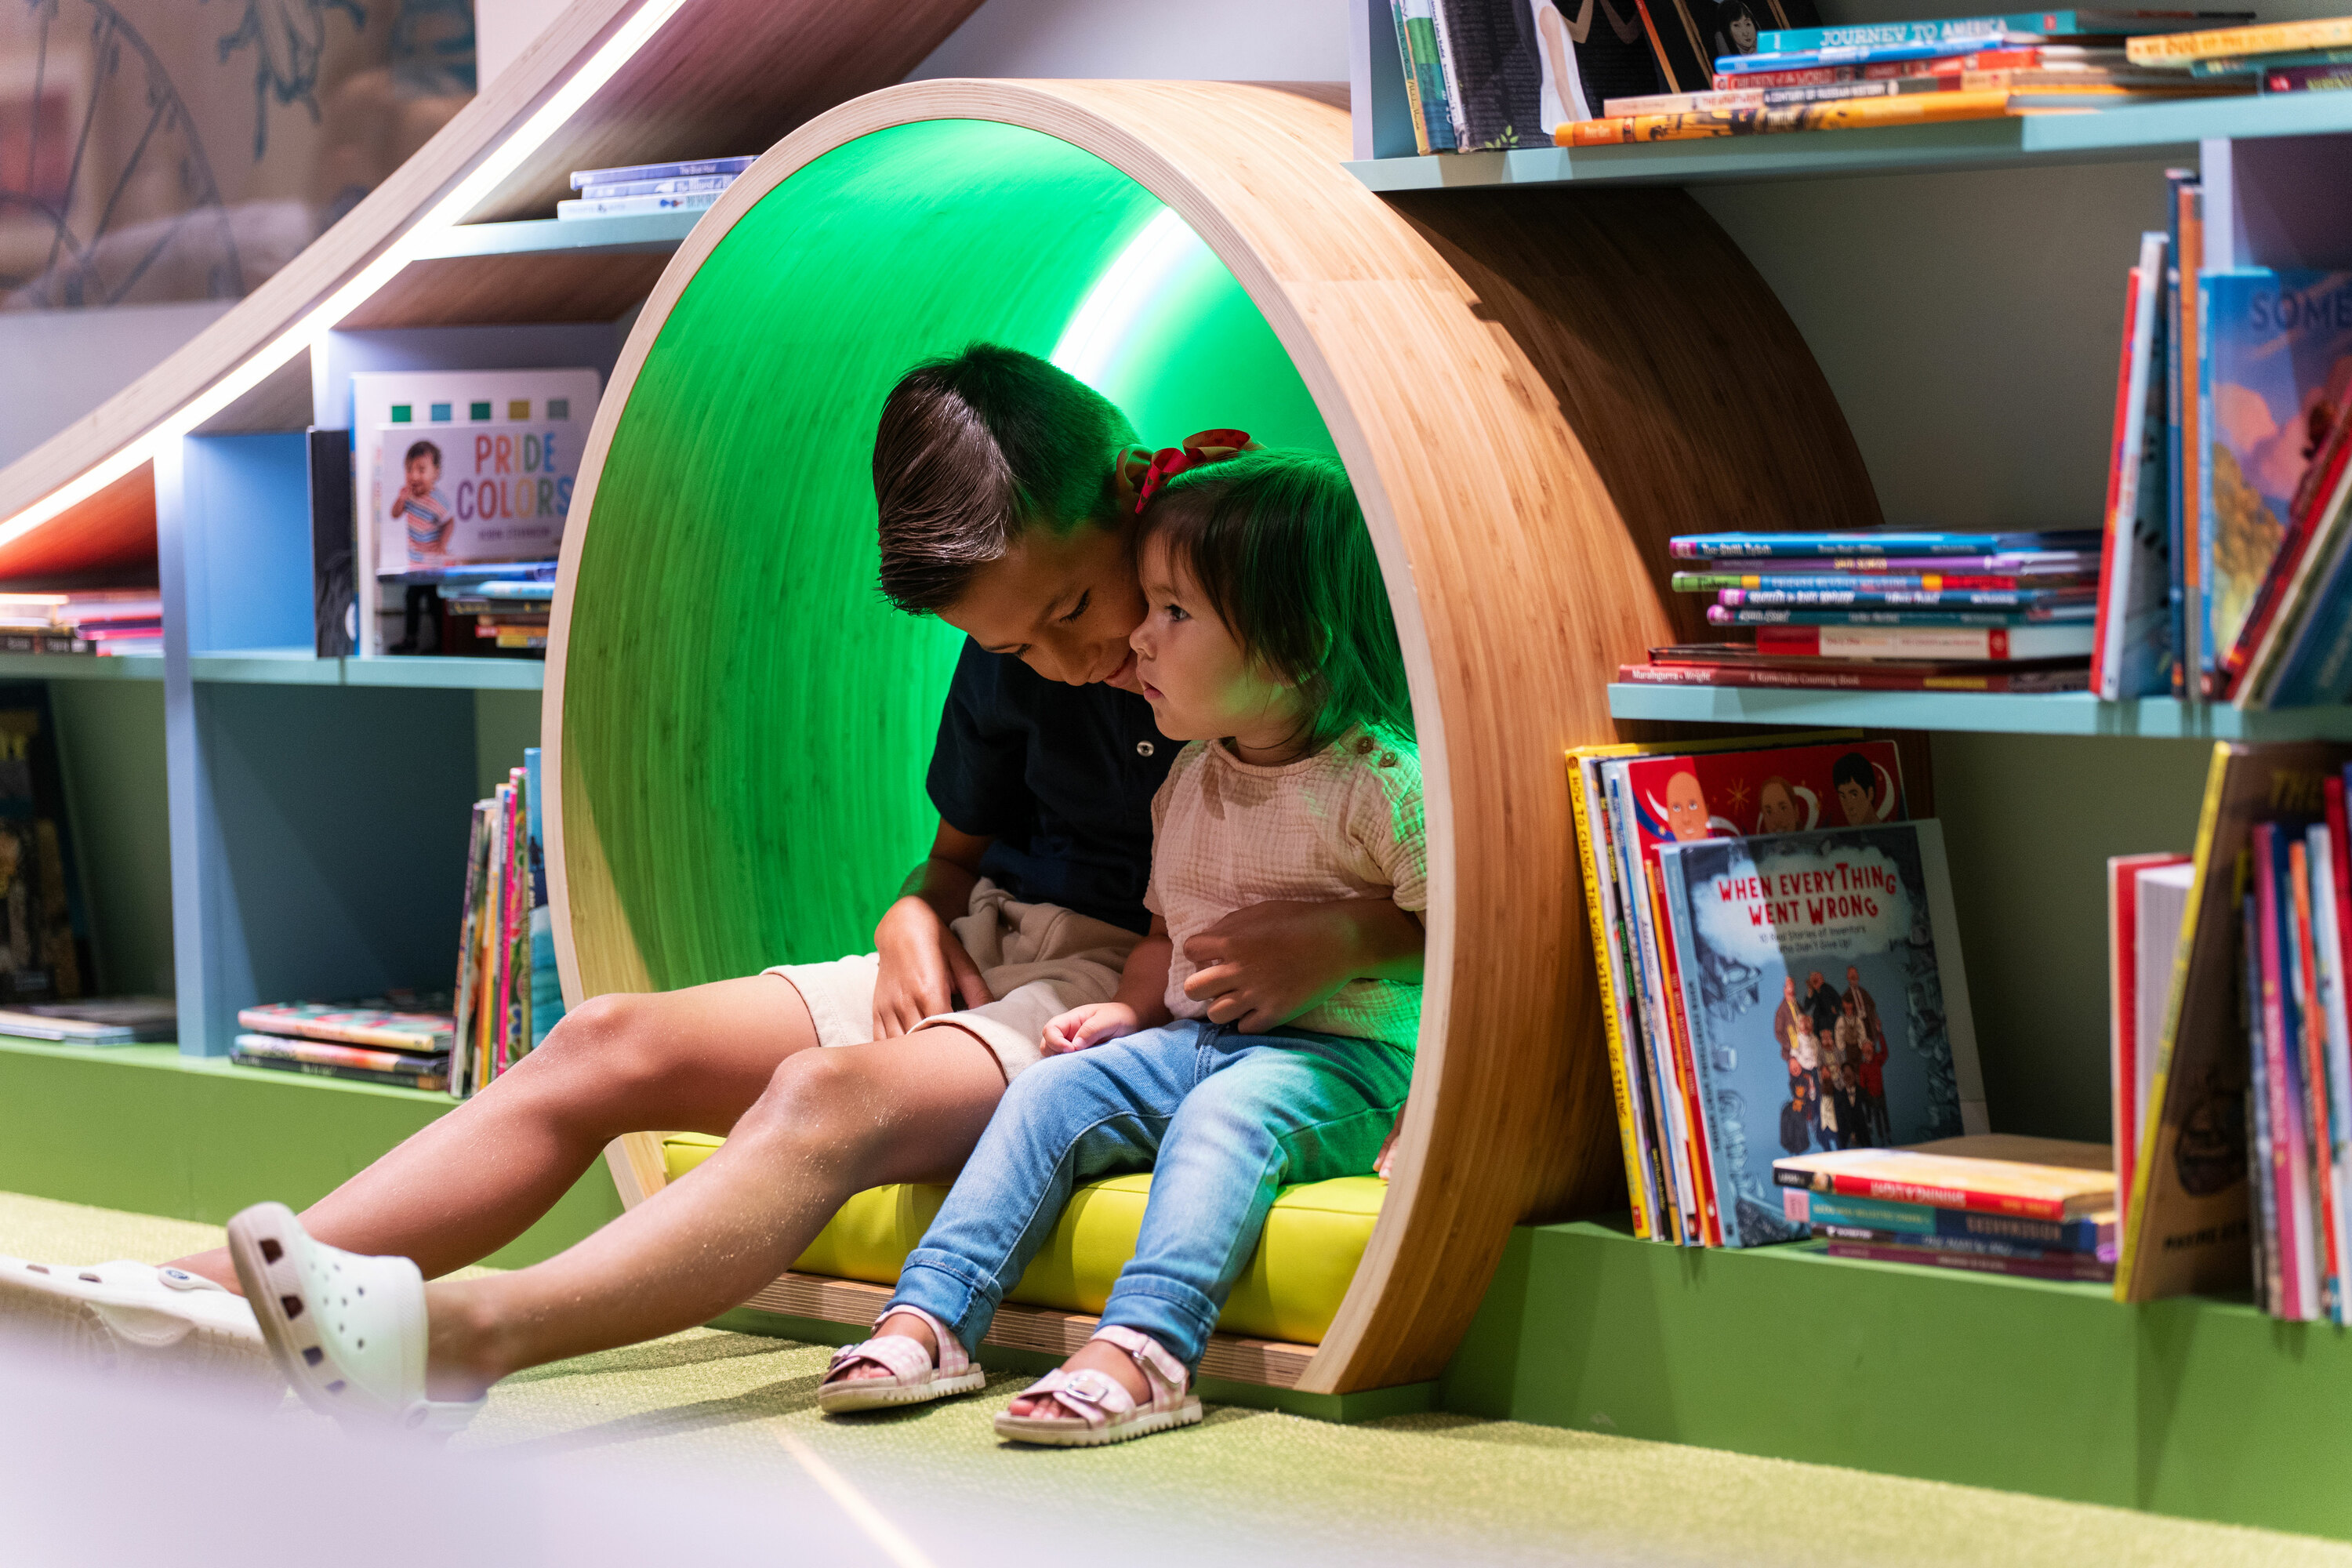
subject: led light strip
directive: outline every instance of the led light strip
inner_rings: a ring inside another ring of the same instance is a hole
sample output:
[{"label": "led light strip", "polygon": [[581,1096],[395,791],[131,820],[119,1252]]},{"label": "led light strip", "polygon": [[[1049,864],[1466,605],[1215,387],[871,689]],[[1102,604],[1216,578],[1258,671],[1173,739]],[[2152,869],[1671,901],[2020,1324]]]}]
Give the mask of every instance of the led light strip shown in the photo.
[{"label": "led light strip", "polygon": [[1163,207],[1140,228],[1088,291],[1055,344],[1050,362],[1082,382],[1098,388],[1117,365],[1121,353],[1146,316],[1186,266],[1210,254],[1206,246],[1172,209]]},{"label": "led light strip", "polygon": [[333,327],[421,255],[429,240],[446,231],[551,139],[688,1],[647,0],[548,100],[376,257],[323,302],[152,428],[0,525],[0,548],[12,544],[152,460],[167,442],[181,438],[243,397],[303,351],[315,347]]}]

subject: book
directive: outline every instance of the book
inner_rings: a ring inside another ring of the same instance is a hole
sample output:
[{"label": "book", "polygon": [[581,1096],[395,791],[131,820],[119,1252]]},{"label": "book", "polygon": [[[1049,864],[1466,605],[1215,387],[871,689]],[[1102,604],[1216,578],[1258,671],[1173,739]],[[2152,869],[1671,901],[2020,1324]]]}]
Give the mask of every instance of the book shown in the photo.
[{"label": "book", "polygon": [[2330,1178],[2330,1152],[2334,1144],[2327,1085],[2326,1025],[2312,862],[2313,838],[2326,839],[2325,823],[2312,825],[2303,835],[2284,835],[2286,882],[2281,892],[2283,937],[2292,973],[2299,1056],[2293,1068],[2301,1097],[2299,1128],[2310,1185],[2309,1221],[2315,1231],[2312,1257],[2318,1281],[2315,1315],[2327,1321],[2342,1321],[2344,1260],[2338,1247],[2339,1226]]},{"label": "book", "polygon": [[1669,540],[1669,554],[1677,559],[1733,560],[1820,556],[1861,557],[1874,555],[1913,557],[1973,556],[2025,552],[2066,551],[2097,552],[2103,546],[2099,530],[1991,532],[1929,531],[1886,530],[1854,530],[1825,532],[1721,532],[1678,535]]},{"label": "book", "polygon": [[756,160],[756,155],[740,155],[710,159],[637,164],[602,169],[572,171],[569,184],[575,190],[593,185],[650,180],[664,180],[723,175],[732,177],[749,169]]},{"label": "book", "polygon": [[[1752,641],[1665,645],[1649,649],[1650,662],[1664,665],[1736,665],[1752,668],[1804,670],[1849,668],[1849,661],[1768,650]],[[2080,658],[2064,658],[2039,660],[1902,659],[1868,661],[1868,672],[1894,674],[1971,674],[2020,673],[2034,670],[2081,670]]]},{"label": "book", "polygon": [[1707,605],[1706,619],[1712,626],[1918,626],[1990,627],[2080,624],[2095,626],[2095,605],[2067,604],[2021,608],[1982,608],[1964,610],[1903,608],[1793,608]]},{"label": "book", "polygon": [[1956,91],[1752,110],[1733,110],[1586,121],[1562,126],[1554,136],[1559,145],[1580,147],[1949,121],[2001,117],[2012,112],[2011,94]]},{"label": "book", "polygon": [[1971,1210],[1818,1193],[1803,1187],[1780,1188],[1786,1215],[1795,1223],[1904,1237],[1934,1237],[1948,1242],[1964,1240],[2046,1251],[2065,1251],[2113,1258],[2118,1234],[2116,1211],[2110,1209],[2072,1219],[2051,1221]]},{"label": "book", "polygon": [[1717,602],[1724,607],[1757,606],[1761,607],[1901,606],[1921,608],[2028,608],[2074,605],[2095,608],[2095,586],[2086,584],[2076,587],[2054,588],[1911,590],[1888,588],[1821,589],[1763,588],[1718,590]]},{"label": "book", "polygon": [[232,1065],[433,1092],[445,1092],[448,1084],[446,1074],[378,1070],[328,1062],[307,1061],[257,1054],[234,1047],[228,1055]]},{"label": "book", "polygon": [[1825,1249],[1831,1257],[1884,1263],[1893,1263],[2027,1278],[2102,1283],[2113,1280],[2114,1264],[2078,1254],[2045,1253],[2024,1256],[2005,1256],[1984,1252],[1836,1238],[1830,1240]]},{"label": "book", "polygon": [[264,1057],[290,1061],[337,1065],[388,1073],[446,1074],[450,1065],[446,1055],[422,1054],[335,1044],[330,1042],[257,1033],[242,1033],[233,1037],[235,1049],[250,1057]]},{"label": "book", "polygon": [[1776,563],[1773,571],[1706,570],[1672,573],[1669,587],[1675,592],[1767,591],[1860,592],[1876,594],[2073,588],[2095,587],[2097,574],[2072,566],[2050,571],[1871,571],[1808,573],[1785,569],[1786,563]]},{"label": "book", "polygon": [[2243,964],[2239,989],[2242,999],[2247,1047],[2246,1151],[2251,1188],[2249,1242],[2252,1257],[2255,1297],[2263,1310],[2275,1316],[2286,1310],[2284,1264],[2277,1233],[2279,1205],[2273,1164],[2273,1127],[2263,1043],[2265,1033],[2261,922],[2258,896],[2249,889],[2242,900]]},{"label": "book", "polygon": [[311,426],[306,434],[306,461],[310,500],[314,638],[314,651],[319,658],[340,658],[354,653],[357,640],[357,541],[353,505],[351,430]]},{"label": "book", "polygon": [[2196,614],[2200,576],[2198,544],[2200,520],[2195,504],[2198,455],[2191,427],[2197,403],[2197,273],[2202,263],[2201,188],[2195,170],[2168,169],[2168,256],[2165,303],[2169,330],[2167,398],[2168,616],[2171,626],[2173,691],[2176,696],[2201,695],[2200,675],[2207,657],[2201,646],[2201,616]]},{"label": "book", "polygon": [[544,805],[542,778],[542,749],[534,746],[525,750],[526,793],[526,874],[530,889],[530,906],[526,922],[530,975],[528,1038],[530,1048],[538,1047],[565,1012],[556,958],[543,838]]},{"label": "book", "polygon": [[89,916],[82,899],[76,839],[68,812],[57,729],[47,681],[0,686],[0,1007],[72,1002],[83,996],[92,973]]},{"label": "book", "polygon": [[2168,531],[2165,522],[2162,366],[2166,347],[2163,278],[2168,238],[2163,230],[2142,234],[2139,264],[2128,276],[2123,353],[2119,363],[2093,658],[2095,688],[2104,701],[2161,694],[2170,689]]},{"label": "book", "polygon": [[2352,64],[2281,68],[2266,70],[2260,77],[2260,89],[2266,93],[2352,89]]},{"label": "book", "polygon": [[2352,498],[2352,422],[2338,409],[2326,440],[2305,466],[2302,479],[2288,504],[2283,537],[2255,593],[2235,642],[2219,659],[2219,677],[2223,691],[2244,707],[2258,692],[2266,693],[2285,655],[2309,630],[2315,581],[2336,552]]},{"label": "book", "polygon": [[1980,71],[2013,69],[2117,69],[2131,68],[2122,48],[2073,45],[2002,45],[1969,53],[1834,66],[1819,66],[1771,71],[1752,70],[1712,76],[1711,86],[1719,90],[1750,88],[1796,87],[1877,80],[1910,81]]},{"label": "book", "polygon": [[2136,65],[2184,67],[2195,60],[2352,47],[2352,16],[2327,19],[2179,32],[2151,32],[2129,38],[2126,46],[2127,58]]},{"label": "book", "polygon": [[1433,0],[1390,0],[1399,42],[1399,54],[1419,152],[1424,154],[1455,150],[1453,124],[1433,18]]},{"label": "book", "polygon": [[2320,981],[2318,1025],[2322,1040],[2320,1081],[2325,1085],[2329,1134],[2321,1150],[2333,1226],[2329,1239],[2339,1262],[2338,1289],[2333,1306],[2334,1321],[2352,1324],[2352,1294],[2344,1288],[2342,1270],[2352,1264],[2352,837],[2347,837],[2343,778],[2326,781],[2326,820],[2309,828],[2306,837],[2311,867],[2315,946]]},{"label": "book", "polygon": [[1522,0],[1433,0],[1458,152],[1538,145],[1543,139],[1540,122],[1542,66],[1536,52],[1534,17]]},{"label": "book", "polygon": [[2079,664],[2064,668],[1995,673],[1979,672],[1932,673],[1864,666],[1826,665],[1811,668],[1791,668],[1739,661],[1716,665],[1634,663],[1618,667],[1617,680],[1630,684],[1666,686],[1713,686],[1775,689],[1889,690],[2036,693],[2088,691],[2090,685],[2089,670]]},{"label": "book", "polygon": [[605,182],[575,187],[583,200],[596,201],[651,195],[684,195],[719,193],[731,184],[736,176],[730,174],[704,175]]},{"label": "book", "polygon": [[478,939],[483,886],[487,876],[490,840],[489,816],[494,801],[476,801],[470,814],[467,859],[459,925],[459,945],[455,984],[449,1088],[452,1094],[462,1099],[473,1091],[472,1075],[477,1064],[471,1024],[479,1003],[482,976]]},{"label": "book", "polygon": [[[1562,124],[1591,117],[1594,100],[1588,99],[1571,26],[1552,0],[1527,0],[1522,9],[1532,24],[1532,40],[1538,69],[1536,126],[1548,137]],[[1646,16],[1643,0],[1622,0],[1622,5],[1610,3],[1604,15],[1597,6],[1583,13],[1587,30],[1614,29],[1629,13],[1639,28]]]},{"label": "book", "polygon": [[[2147,1082],[2160,1015],[2157,999],[2168,988],[2192,863],[2182,854],[2158,853],[2109,858],[2106,863],[2109,973],[2111,1140],[2118,1194],[2131,1191],[2132,1163],[2145,1114]],[[2165,891],[2158,897],[2143,897],[2161,887]]]},{"label": "book", "polygon": [[1835,47],[1940,44],[2000,35],[2061,37],[2086,35],[2138,35],[2189,31],[2252,19],[2252,12],[2188,12],[2173,10],[2061,10],[1912,21],[1883,22],[1770,31],[1759,38],[1759,50],[1782,51]]},{"label": "book", "polygon": [[2191,78],[2259,75],[2272,69],[2352,65],[2352,47],[2284,51],[2256,55],[2210,57],[2192,60],[2187,68]]},{"label": "book", "polygon": [[2308,1152],[2302,1116],[2304,1095],[2298,1078],[2300,1013],[2292,996],[2294,948],[2291,908],[2283,909],[2280,899],[2286,873],[2279,823],[2264,821],[2252,826],[2250,846],[2259,969],[2251,978],[2259,987],[2261,1028],[2253,1049],[2263,1108],[2267,1119],[2267,1147],[2274,1217],[2266,1237],[2276,1247],[2281,1289],[2273,1314],[2295,1321],[2315,1317],[2318,1289],[2310,1244],[2313,1234]]},{"label": "book", "polygon": [[2216,660],[2235,644],[2285,535],[2289,503],[2352,392],[2352,273],[2293,269],[2240,268],[2200,275],[2205,393],[2198,406],[2201,512],[2209,524],[2200,534],[2202,643]]},{"label": "book", "polygon": [[1992,661],[2085,657],[2091,652],[2093,627],[2088,623],[2011,627],[1765,626],[1756,628],[1759,650],[1788,656],[1862,659],[1958,659]]},{"label": "book", "polygon": [[1697,62],[1685,57],[1681,74],[1665,75],[1658,25],[1677,0],[1519,0],[1514,8],[1526,41],[1539,64],[1538,134],[1522,144],[1538,144],[1550,139],[1561,126],[1590,118],[1608,98],[1653,94],[1674,85],[1702,86],[1706,77]]},{"label": "book", "polygon": [[566,221],[663,213],[700,213],[714,205],[723,191],[679,195],[651,195],[597,199],[575,198],[558,201],[555,218]]},{"label": "book", "polygon": [[2116,1207],[2112,1152],[2104,1145],[1981,1131],[1901,1147],[1878,1147],[1797,1154],[1773,1162],[1773,1179],[1780,1184],[1843,1197],[1872,1199],[2053,1222],[2079,1220]]},{"label": "book", "polygon": [[2118,1300],[2141,1301],[2192,1291],[2226,1291],[2242,1286],[2249,1265],[2247,1032],[2238,996],[2245,956],[2237,931],[2244,910],[2237,873],[2257,821],[2291,821],[2306,827],[2325,812],[2325,781],[2352,758],[2352,747],[2318,742],[2262,744],[2218,743],[2211,753],[2193,851],[2192,883],[2147,1101],[2147,1125],[2135,1158],[2116,1288]]},{"label": "book", "polygon": [[1705,570],[1743,573],[1765,577],[1827,572],[1853,574],[1893,574],[1931,572],[1972,573],[2006,573],[2034,575],[2096,574],[2102,563],[2102,551],[2070,551],[2014,552],[1970,556],[1869,556],[1770,557],[1733,560],[1710,563]]},{"label": "book", "polygon": [[432,1055],[447,1052],[455,1025],[453,1016],[436,1011],[402,1011],[363,1004],[300,1002],[264,1005],[240,1009],[236,1020],[242,1027],[254,1032]]},{"label": "book", "polygon": [[176,1036],[176,1005],[171,997],[128,996],[46,1004],[29,1004],[0,1009],[0,1035],[88,1045],[128,1044],[171,1040]]},{"label": "book", "polygon": [[1827,1161],[1886,1152],[1895,1143],[1955,1137],[1984,1127],[1983,1096],[1939,824],[1928,821],[1892,821],[1749,837],[1679,840],[1659,850],[1664,900],[1702,1094],[1725,1246],[1748,1246],[1801,1237],[1776,1192],[1775,1154],[1820,1145]]}]

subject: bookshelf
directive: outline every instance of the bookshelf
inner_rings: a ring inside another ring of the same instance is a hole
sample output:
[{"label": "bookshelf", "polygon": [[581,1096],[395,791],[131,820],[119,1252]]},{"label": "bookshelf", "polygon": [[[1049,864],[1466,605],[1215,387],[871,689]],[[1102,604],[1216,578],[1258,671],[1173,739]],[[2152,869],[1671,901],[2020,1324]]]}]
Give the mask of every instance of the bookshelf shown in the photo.
[{"label": "bookshelf", "polygon": [[1703,723],[1916,730],[1971,733],[2240,742],[2352,739],[2352,709],[2323,708],[2242,713],[2230,706],[2156,698],[2108,703],[2083,694],[2018,695],[1995,693],[1804,691],[1612,683],[1607,690],[1612,718]]}]

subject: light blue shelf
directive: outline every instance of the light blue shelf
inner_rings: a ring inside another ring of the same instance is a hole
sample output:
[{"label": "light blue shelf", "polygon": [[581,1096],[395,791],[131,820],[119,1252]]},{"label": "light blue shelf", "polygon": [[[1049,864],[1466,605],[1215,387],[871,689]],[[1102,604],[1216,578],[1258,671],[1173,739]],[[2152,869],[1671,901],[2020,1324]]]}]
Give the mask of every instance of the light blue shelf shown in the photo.
[{"label": "light blue shelf", "polygon": [[2352,707],[2242,713],[2225,704],[2189,704],[2168,698],[2105,703],[2084,694],[2024,695],[1942,692],[1842,692],[1699,687],[1664,687],[1619,683],[1609,686],[1610,711],[1614,718],[1696,722],[2019,733],[2101,737],[2260,741],[2352,738]]},{"label": "light blue shelf", "polygon": [[191,661],[193,679],[198,682],[448,689],[538,690],[543,688],[546,666],[540,660],[460,657],[401,657],[320,658],[308,648],[264,648],[195,655]]},{"label": "light blue shelf", "polygon": [[530,220],[456,226],[433,237],[419,253],[419,260],[557,252],[623,254],[663,252],[675,249],[702,215],[698,212],[622,216],[573,220]]},{"label": "light blue shelf", "polygon": [[35,679],[162,680],[164,662],[160,654],[121,656],[0,654],[0,680]]},{"label": "light blue shelf", "polygon": [[1346,165],[1369,189],[1388,192],[1601,183],[1673,184],[2188,157],[2206,140],[2352,134],[2352,94],[2321,92],[2267,95],[1938,124],[1731,137],[1592,149],[1539,147],[1507,152],[1381,158]]}]

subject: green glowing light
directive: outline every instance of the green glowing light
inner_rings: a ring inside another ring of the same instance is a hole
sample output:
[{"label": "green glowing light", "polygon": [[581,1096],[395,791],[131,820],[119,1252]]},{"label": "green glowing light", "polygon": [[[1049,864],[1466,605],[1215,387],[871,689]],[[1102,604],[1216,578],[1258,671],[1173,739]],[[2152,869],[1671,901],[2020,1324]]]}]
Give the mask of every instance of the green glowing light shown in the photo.
[{"label": "green glowing light", "polygon": [[892,128],[825,153],[764,198],[713,250],[673,310],[631,391],[587,520],[563,699],[568,788],[587,805],[628,919],[656,984],[667,988],[870,948],[872,924],[929,840],[936,817],[921,788],[958,637],[939,622],[894,613],[877,595],[870,439],[883,395],[910,363],[985,338],[1057,358],[1121,404],[1148,444],[1166,446],[1200,428],[1239,426],[1269,444],[1332,448],[1307,390],[1265,321],[1212,251],[1144,189],[1094,156],[1039,132],[983,121],[939,121]]}]

